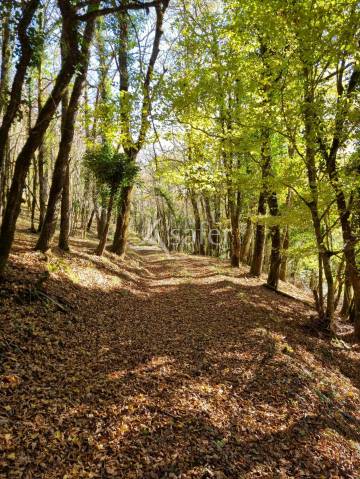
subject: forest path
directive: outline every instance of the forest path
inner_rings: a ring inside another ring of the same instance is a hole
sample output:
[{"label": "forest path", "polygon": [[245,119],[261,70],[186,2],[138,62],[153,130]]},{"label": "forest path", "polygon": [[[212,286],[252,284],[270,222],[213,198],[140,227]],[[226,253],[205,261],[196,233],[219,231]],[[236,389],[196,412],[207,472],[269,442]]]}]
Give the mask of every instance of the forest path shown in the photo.
[{"label": "forest path", "polygon": [[[358,478],[360,469],[359,424],[360,399],[358,370],[360,353],[357,347],[342,348],[310,334],[303,326],[312,310],[300,302],[289,300],[263,288],[258,280],[247,277],[246,270],[233,270],[220,260],[177,254],[170,256],[153,247],[134,246],[125,264],[109,254],[102,260],[84,250],[84,241],[73,241],[72,253],[64,256],[52,255],[46,259],[52,273],[46,287],[47,294],[57,297],[71,312],[66,314],[37,300],[27,305],[5,302],[5,317],[17,315],[19,319],[5,324],[4,335],[12,340],[4,362],[5,373],[1,390],[0,437],[4,448],[1,478],[136,478],[140,479],[173,478],[255,478],[334,477]],[[14,268],[38,268],[43,260],[26,245],[19,243]]]}]

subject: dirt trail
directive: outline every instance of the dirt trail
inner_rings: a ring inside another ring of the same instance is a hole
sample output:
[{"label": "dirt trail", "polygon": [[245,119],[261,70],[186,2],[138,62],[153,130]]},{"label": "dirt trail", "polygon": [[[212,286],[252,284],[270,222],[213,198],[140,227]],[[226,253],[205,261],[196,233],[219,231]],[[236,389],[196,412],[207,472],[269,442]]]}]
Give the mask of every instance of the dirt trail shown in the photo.
[{"label": "dirt trail", "polygon": [[[72,253],[63,257],[54,255],[46,259],[52,275],[46,284],[46,292],[67,307],[69,314],[43,301],[17,301],[6,294],[0,314],[3,336],[0,422],[2,457],[0,464],[0,478],[70,479],[75,478],[217,478],[359,478],[360,464],[360,405],[359,348],[317,337],[304,327],[312,310],[301,303],[283,298],[263,288],[258,281],[247,277],[246,270],[235,271],[219,260],[181,255],[169,256],[152,247],[135,246],[125,265],[109,254],[102,260],[95,258],[80,240],[73,243]],[[44,268],[44,259],[31,252],[25,240],[18,242],[17,255],[13,257],[13,275],[26,271],[35,274]]]}]

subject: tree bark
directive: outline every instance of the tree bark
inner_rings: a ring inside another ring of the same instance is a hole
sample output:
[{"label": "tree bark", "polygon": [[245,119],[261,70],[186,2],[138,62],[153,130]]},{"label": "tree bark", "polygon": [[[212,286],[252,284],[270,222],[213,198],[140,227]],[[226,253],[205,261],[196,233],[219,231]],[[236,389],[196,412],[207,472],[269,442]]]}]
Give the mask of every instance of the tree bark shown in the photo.
[{"label": "tree bark", "polygon": [[[38,164],[38,171],[39,193],[39,218],[38,231],[40,232],[42,227],[45,215],[46,209],[46,205],[47,185],[45,173],[46,156],[45,135],[44,138],[38,149],[38,156],[37,160]],[[42,59],[43,51],[39,61],[37,73],[38,95],[38,111],[41,111],[43,104],[42,81]],[[42,24],[42,21],[39,22]]]},{"label": "tree bark", "polygon": [[35,217],[37,202],[36,203],[37,189],[37,168],[36,159],[34,156],[33,161],[33,169],[32,188],[32,192],[31,213],[31,221],[30,230],[32,233],[36,233],[35,221]]},{"label": "tree bark", "polygon": [[107,213],[105,207],[103,206],[101,206],[100,215],[98,212],[97,219],[97,236],[99,240],[102,238],[105,227],[106,221],[106,217]]},{"label": "tree bark", "polygon": [[235,212],[231,212],[231,244],[231,266],[236,267],[240,267],[240,249],[241,245],[240,240],[239,215]]},{"label": "tree bark", "polygon": [[[83,45],[80,57],[81,61],[78,74],[76,76],[69,103],[63,116],[63,125],[59,150],[54,167],[53,176],[46,212],[39,238],[37,243],[35,249],[45,252],[49,249],[52,238],[55,232],[57,218],[56,217],[56,209],[62,190],[65,181],[67,168],[74,134],[75,122],[84,82],[86,78],[89,60],[90,44],[93,36],[94,28],[94,21],[89,21],[85,28]],[[68,62],[66,58],[64,65]]]},{"label": "tree bark", "polygon": [[93,219],[95,215],[95,209],[94,207],[91,211],[91,213],[89,219],[87,223],[86,230],[87,233],[90,233],[92,225]]},{"label": "tree bark", "polygon": [[[327,148],[324,140],[319,134],[316,139],[320,147],[320,151],[326,163],[327,173],[332,187],[335,194],[338,213],[340,221],[344,246],[344,253],[347,265],[349,278],[352,285],[354,295],[352,304],[354,321],[355,336],[360,340],[360,269],[357,262],[356,253],[356,237],[353,232],[350,217],[350,208],[348,207],[345,194],[342,188],[337,161],[337,155],[340,148],[344,142],[344,130],[347,119],[355,98],[354,93],[360,82],[360,69],[358,61],[355,63],[345,89],[343,82],[345,70],[345,61],[337,70],[337,102],[335,114],[335,119],[331,143],[329,148]],[[315,117],[315,111],[312,116]],[[306,67],[304,70],[307,73]]]},{"label": "tree bark", "polygon": [[34,46],[28,35],[28,28],[32,20],[39,5],[39,0],[30,0],[23,8],[22,16],[19,22],[17,30],[20,47],[20,53],[13,81],[8,103],[3,117],[0,129],[0,170],[2,170],[5,156],[6,146],[8,139],[10,128],[13,123],[21,103],[22,93],[23,86],[27,70],[31,60]]},{"label": "tree bark", "polygon": [[327,285],[327,294],[326,309],[324,313],[324,317],[320,317],[327,329],[333,330],[334,310],[334,302],[335,298],[334,291],[334,283],[331,265],[331,256],[324,243],[324,237],[322,231],[321,217],[319,212],[318,203],[318,184],[315,159],[316,153],[315,115],[314,92],[313,88],[310,82],[310,75],[307,67],[304,67],[304,107],[303,111],[305,130],[304,134],[305,140],[305,158],[309,189],[311,194],[311,200],[306,202],[310,210],[319,256],[319,266],[323,267],[324,272]]},{"label": "tree bark", "polygon": [[211,208],[209,198],[207,194],[203,195],[204,206],[208,227],[207,229],[208,233],[207,244],[208,242],[208,254],[213,255],[216,250],[218,249],[219,237],[217,229],[216,230]]},{"label": "tree bark", "polygon": [[352,300],[352,288],[348,264],[346,264],[345,271],[344,289],[343,296],[343,301],[341,309],[340,314],[342,317],[347,318],[349,317],[351,304]]},{"label": "tree bark", "polygon": [[109,204],[107,209],[107,213],[105,225],[102,234],[99,244],[96,250],[96,255],[101,256],[105,250],[108,234],[110,223],[112,212],[114,199],[116,191],[116,189],[112,189],[109,200]]},{"label": "tree bark", "polygon": [[242,241],[240,254],[240,258],[242,262],[247,263],[249,258],[252,239],[253,233],[253,224],[251,219],[250,216],[247,220],[246,225],[244,236]]},{"label": "tree bark", "polygon": [[59,237],[59,241],[58,245],[61,250],[66,251],[70,250],[69,244],[70,226],[70,166],[68,161],[66,169],[63,188],[62,190],[61,211],[60,228]]},{"label": "tree bark", "polygon": [[[282,241],[282,254],[280,270],[280,280],[285,281],[287,280],[288,260],[288,251],[290,244],[290,229],[288,223],[284,229]],[[286,208],[289,209],[292,202],[292,198],[293,194],[291,189],[289,189],[286,200]],[[291,151],[290,155],[292,158],[293,154]]]},{"label": "tree bark", "polygon": [[[267,280],[267,284],[273,289],[277,290],[280,277],[281,257],[281,235],[280,226],[276,224],[270,227],[271,243],[270,266]],[[279,216],[279,212],[277,196],[275,192],[273,192],[268,199],[269,208],[271,216],[275,218]]]},{"label": "tree bark", "polygon": [[[136,142],[132,137],[130,115],[129,100],[128,91],[129,93],[128,51],[129,47],[128,42],[128,20],[125,14],[119,14],[119,25],[120,35],[118,58],[120,81],[120,91],[122,100],[120,115],[122,126],[122,146],[130,161],[136,161],[136,158],[144,143],[149,126],[149,116],[151,105],[151,82],[153,77],[154,67],[160,51],[160,41],[163,34],[163,25],[164,15],[170,0],[164,0],[155,6],[156,16],[155,35],[154,33],[152,48],[143,83],[143,101],[140,109],[141,113],[139,132]],[[117,219],[116,229],[111,250],[122,257],[125,253],[130,217],[130,210],[131,198],[134,184],[122,187],[120,198],[120,210]]]},{"label": "tree bark", "polygon": [[69,55],[66,61],[62,67],[56,79],[55,84],[50,95],[39,114],[37,120],[16,160],[13,178],[8,197],[8,201],[4,213],[0,234],[0,275],[3,275],[4,271],[10,252],[14,237],[16,224],[20,211],[22,194],[26,178],[33,155],[42,142],[46,131],[49,125],[65,91],[74,73],[79,57],[77,47],[77,20],[72,7],[68,0],[58,0],[61,9],[63,20],[63,28],[66,32],[67,39],[71,44],[69,47]]},{"label": "tree bark", "polygon": [[[260,218],[266,215],[266,205],[269,200],[269,187],[268,183],[271,172],[270,130],[266,127],[263,127],[261,133],[262,138],[261,147],[261,162],[262,184],[258,204],[258,217]],[[263,268],[265,243],[266,239],[266,228],[264,224],[261,224],[261,220],[257,222],[254,249],[250,273],[255,276],[260,276]]]},{"label": "tree bark", "polygon": [[[265,225],[258,221],[256,225],[255,232],[255,237],[254,248],[251,266],[250,274],[256,276],[260,276],[262,271],[263,264],[264,258],[264,250],[265,246],[266,232]],[[266,194],[262,191],[259,196],[258,207],[257,213],[259,218],[266,215]]]},{"label": "tree bark", "polygon": [[128,234],[128,230],[130,219],[130,211],[131,201],[133,190],[133,185],[129,185],[122,188],[120,195],[119,207],[119,211],[117,219],[116,228],[113,240],[112,249],[113,252],[122,257],[125,255]]},{"label": "tree bark", "polygon": [[195,196],[194,192],[190,192],[190,198],[193,210],[195,225],[195,236],[193,242],[193,253],[197,255],[205,255],[204,244],[202,238],[201,223],[201,219],[199,210],[196,196]]},{"label": "tree bark", "polygon": [[1,11],[2,23],[2,33],[1,56],[0,86],[0,115],[2,114],[8,102],[8,97],[9,75],[10,71],[11,45],[11,31],[10,26],[11,10],[12,0],[3,0],[3,3]]}]

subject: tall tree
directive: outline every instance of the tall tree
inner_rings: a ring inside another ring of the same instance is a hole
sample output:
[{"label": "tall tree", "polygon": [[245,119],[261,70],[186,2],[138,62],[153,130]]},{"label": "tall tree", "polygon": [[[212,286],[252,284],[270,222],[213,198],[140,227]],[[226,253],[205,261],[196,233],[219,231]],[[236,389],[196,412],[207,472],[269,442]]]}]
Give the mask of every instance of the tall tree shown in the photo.
[{"label": "tall tree", "polygon": [[[129,18],[124,15],[119,15],[119,43],[118,60],[120,80],[121,110],[120,114],[122,131],[121,142],[123,149],[127,156],[130,163],[136,162],[136,159],[144,144],[148,130],[150,125],[149,118],[152,100],[151,84],[153,77],[155,64],[160,52],[160,41],[163,34],[163,29],[164,15],[169,4],[169,0],[161,0],[155,7],[156,16],[155,31],[152,45],[152,49],[145,75],[142,82],[141,88],[143,97],[140,116],[140,123],[137,140],[134,140],[131,131],[131,113],[129,97],[129,68],[128,64],[129,56]],[[134,185],[130,184],[121,189],[119,204],[119,211],[117,219],[112,249],[118,255],[123,256],[125,252],[130,215],[130,207],[132,194]]]},{"label": "tall tree", "polygon": [[[14,174],[9,193],[8,200],[4,213],[0,234],[0,275],[3,275],[11,248],[15,232],[16,223],[20,212],[22,193],[27,175],[33,155],[42,142],[46,131],[49,125],[65,91],[74,73],[80,57],[80,53],[78,49],[78,20],[74,9],[69,0],[58,0],[60,10],[62,17],[62,28],[64,41],[69,45],[67,49],[68,55],[60,70],[51,93],[38,115],[37,121],[31,130],[26,141],[17,158],[15,165]],[[33,4],[33,0],[28,4]]]},{"label": "tall tree", "polygon": [[[4,109],[4,103],[1,105],[4,112],[0,129],[0,170],[2,172],[10,129],[18,112],[21,103],[23,86],[27,70],[32,58],[36,42],[34,37],[34,33],[30,34],[29,26],[33,20],[36,11],[39,6],[40,0],[31,0],[23,6],[19,22],[16,28],[17,36],[20,46],[20,52],[16,69],[6,109]],[[7,84],[8,72],[8,57],[9,53],[8,38],[8,22],[6,22],[6,15],[10,15],[11,5],[8,1],[4,3],[4,36],[5,42],[2,60],[2,98]],[[0,200],[2,195],[0,190]]]}]

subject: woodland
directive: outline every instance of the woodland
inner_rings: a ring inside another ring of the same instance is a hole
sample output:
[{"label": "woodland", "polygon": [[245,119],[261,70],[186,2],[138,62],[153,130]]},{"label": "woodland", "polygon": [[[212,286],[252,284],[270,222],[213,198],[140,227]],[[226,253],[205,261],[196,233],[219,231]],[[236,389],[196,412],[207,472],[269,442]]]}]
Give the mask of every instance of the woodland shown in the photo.
[{"label": "woodland", "polygon": [[360,3],[354,0],[0,0],[0,479],[136,478],[141,479],[334,478],[360,478]]}]

